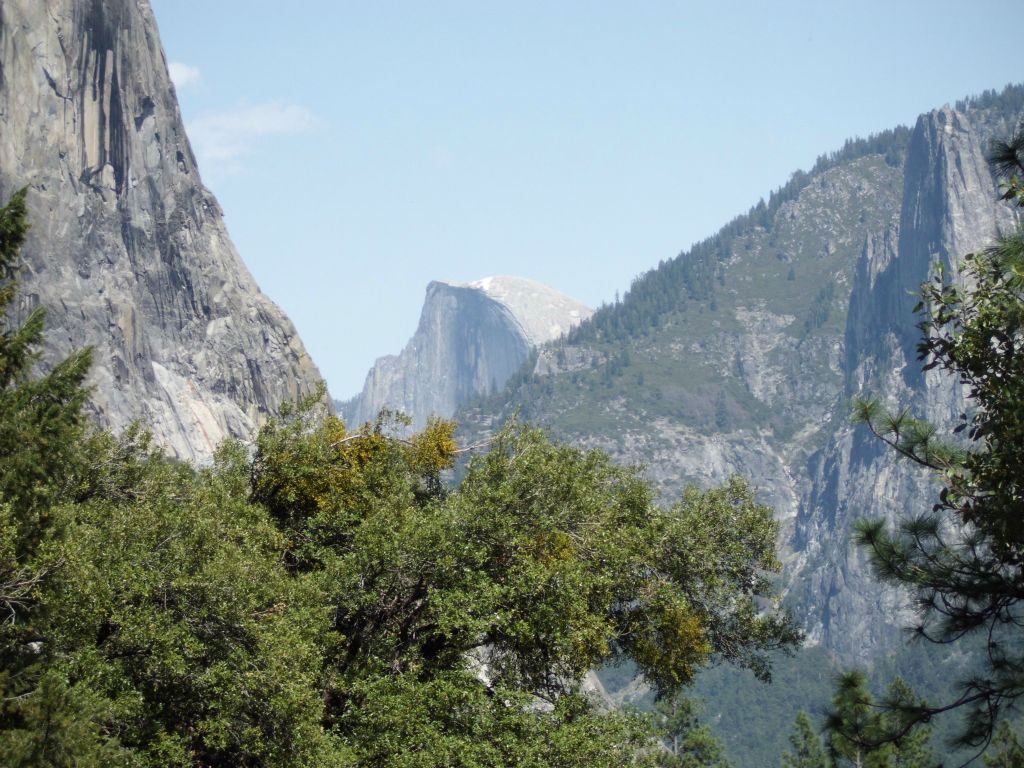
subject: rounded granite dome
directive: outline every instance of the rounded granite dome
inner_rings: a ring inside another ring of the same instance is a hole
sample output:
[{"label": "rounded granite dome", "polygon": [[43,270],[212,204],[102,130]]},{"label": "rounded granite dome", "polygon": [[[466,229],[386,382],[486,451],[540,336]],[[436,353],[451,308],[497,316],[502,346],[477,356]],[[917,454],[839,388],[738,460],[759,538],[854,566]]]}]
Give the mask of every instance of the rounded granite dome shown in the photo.
[{"label": "rounded granite dome", "polygon": [[511,276],[490,276],[468,283],[448,283],[453,286],[473,288],[480,291],[506,308],[519,324],[531,345],[537,345],[556,339],[594,313],[589,307],[544,284],[526,278]]}]

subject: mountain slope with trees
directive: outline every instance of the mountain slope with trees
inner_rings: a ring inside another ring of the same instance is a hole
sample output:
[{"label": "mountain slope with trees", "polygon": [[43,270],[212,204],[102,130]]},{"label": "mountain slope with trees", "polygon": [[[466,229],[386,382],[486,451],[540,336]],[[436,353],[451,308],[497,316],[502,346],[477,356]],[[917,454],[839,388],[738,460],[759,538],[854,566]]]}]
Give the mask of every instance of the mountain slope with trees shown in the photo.
[{"label": "mountain slope with trees", "polygon": [[[809,174],[795,174],[782,203],[759,205],[712,238],[639,278],[619,304],[603,307],[565,341],[541,350],[503,394],[478,401],[458,416],[471,439],[480,439],[508,413],[518,411],[561,438],[603,447],[620,459],[641,464],[670,500],[684,483],[712,484],[736,470],[752,478],[760,497],[775,508],[787,562],[782,583],[788,602],[808,630],[810,644],[794,665],[780,663],[775,685],[759,694],[741,674],[719,669],[701,676],[696,689],[706,697],[709,720],[741,765],[762,765],[782,752],[788,727],[802,707],[820,718],[830,703],[832,674],[843,664],[868,664],[881,696],[885,680],[902,673],[932,703],[956,696],[955,681],[975,675],[979,649],[972,644],[950,657],[905,647],[902,628],[912,621],[908,598],[874,578],[867,553],[851,543],[858,519],[875,516],[891,521],[920,513],[920,500],[934,498],[939,489],[927,472],[903,464],[860,425],[851,423],[856,396],[868,394],[952,430],[964,408],[964,391],[954,377],[919,365],[913,305],[937,258],[956,280],[960,257],[987,244],[1012,222],[1011,210],[992,203],[999,194],[985,157],[989,139],[1009,136],[1024,111],[1024,86],[1009,86],[922,116],[913,130],[898,129],[866,142],[851,142]],[[631,696],[625,677],[610,675],[612,696]],[[961,725],[940,721],[935,738],[954,736]],[[940,662],[948,674],[937,680],[933,671]]]},{"label": "mountain slope with trees", "polygon": [[555,444],[537,429],[509,423],[452,488],[441,478],[455,460],[454,424],[437,420],[407,439],[383,419],[352,432],[325,408],[323,389],[265,424],[251,453],[238,441],[222,442],[211,465],[201,469],[163,455],[139,426],[117,436],[86,426],[88,350],[74,354],[43,377],[31,370],[43,338],[43,309],[20,324],[5,312],[17,297],[18,252],[27,231],[25,191],[0,210],[0,654],[0,764],[14,768],[44,766],[610,766],[659,763],[662,749],[646,717],[602,709],[582,691],[583,677],[595,667],[629,660],[664,695],[673,696],[709,663],[726,661],[766,679],[770,672],[769,652],[793,649],[800,635],[787,616],[773,609],[777,524],[741,479],[705,492],[692,488],[672,507],[657,506],[652,486],[633,469],[615,466],[603,452]]},{"label": "mountain slope with trees", "polygon": [[[872,497],[881,496],[889,518],[911,508],[927,478],[901,467],[874,444],[865,428],[850,426],[852,398],[864,390],[902,401],[922,414],[956,412],[962,397],[953,381],[918,371],[912,306],[936,255],[947,261],[986,244],[1009,219],[1009,212],[992,204],[996,187],[984,157],[984,146],[992,136],[1007,135],[1024,110],[1024,86],[1010,86],[923,116],[913,130],[895,129],[821,159],[812,174],[799,174],[770,201],[729,224],[721,233],[640,277],[619,304],[604,307],[562,341],[544,347],[499,395],[478,400],[457,415],[467,435],[477,440],[514,411],[569,441],[602,447],[622,461],[642,464],[669,500],[687,483],[712,484],[736,472],[750,478],[783,524],[790,597],[814,639],[845,658],[862,659],[893,649],[900,639],[890,594],[874,585],[864,556],[844,550],[854,519],[876,510]],[[888,478],[884,489],[868,478]]]}]

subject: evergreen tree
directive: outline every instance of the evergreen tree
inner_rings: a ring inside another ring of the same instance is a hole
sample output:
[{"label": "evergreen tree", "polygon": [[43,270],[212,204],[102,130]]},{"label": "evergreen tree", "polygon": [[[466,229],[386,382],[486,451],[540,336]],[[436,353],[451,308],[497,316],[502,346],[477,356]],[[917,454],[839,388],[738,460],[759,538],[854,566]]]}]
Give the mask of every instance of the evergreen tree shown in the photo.
[{"label": "evergreen tree", "polygon": [[[917,722],[946,710],[967,707],[968,721],[960,741],[975,746],[988,742],[1003,706],[1024,693],[1024,662],[1018,636],[1024,581],[1024,369],[1024,232],[1020,226],[986,250],[965,257],[962,280],[952,284],[940,268],[925,289],[920,309],[927,309],[919,351],[928,368],[939,368],[960,379],[972,399],[971,411],[962,415],[958,430],[967,436],[967,445],[942,440],[933,426],[902,413],[890,414],[875,402],[861,402],[857,417],[901,455],[933,471],[944,486],[933,509],[889,532],[880,520],[861,524],[857,539],[871,550],[874,567],[879,576],[915,591],[922,618],[917,634],[935,642],[950,643],[974,633],[987,635],[985,669],[966,683],[958,700],[938,708],[904,708],[903,715],[909,719],[890,736],[898,739]],[[994,143],[990,159],[1003,180],[1003,199],[1024,209],[1024,122],[1009,141]]]},{"label": "evergreen tree", "polygon": [[726,759],[724,748],[707,726],[700,723],[699,718],[700,708],[696,702],[682,695],[659,699],[655,704],[654,721],[656,733],[660,736],[665,750],[656,757],[659,768],[730,768],[731,763]]},{"label": "evergreen tree", "polygon": [[[91,360],[89,350],[76,353],[44,375],[33,375],[45,317],[44,309],[34,308],[20,325],[16,324],[19,252],[28,231],[25,189],[18,191],[0,211],[0,753],[9,764],[61,765],[62,755],[75,755],[85,765],[91,742],[81,735],[89,728],[73,715],[78,705],[59,677],[46,676],[38,600],[40,590],[63,560],[46,546],[63,535],[63,521],[59,505],[69,498],[71,480],[82,459],[80,447],[84,421],[82,410],[87,394],[82,384]],[[19,748],[7,740],[34,722],[46,722],[47,739],[22,741]]]},{"label": "evergreen tree", "polygon": [[793,751],[784,753],[782,761],[783,768],[832,768],[832,764],[818,734],[814,728],[809,716],[804,712],[799,712],[789,739]]},{"label": "evergreen tree", "polygon": [[[859,672],[851,672],[840,677],[827,723],[829,752],[836,766],[850,766],[854,768],[933,768],[933,762],[929,744],[931,733],[928,727],[903,730],[909,721],[904,713],[925,705],[917,701],[910,687],[900,677],[894,680],[882,701],[876,703],[867,688],[866,676]],[[895,733],[902,733],[897,739],[890,736]]]},{"label": "evergreen tree", "polygon": [[983,759],[986,768],[1021,768],[1024,764],[1024,745],[1014,730],[1005,720],[997,728],[989,748]]}]

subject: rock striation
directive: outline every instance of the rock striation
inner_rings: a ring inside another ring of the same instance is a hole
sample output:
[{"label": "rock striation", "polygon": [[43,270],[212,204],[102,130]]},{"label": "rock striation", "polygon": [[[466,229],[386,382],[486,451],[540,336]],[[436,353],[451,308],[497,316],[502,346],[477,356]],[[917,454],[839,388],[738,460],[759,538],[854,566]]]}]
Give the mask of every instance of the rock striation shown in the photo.
[{"label": "rock striation", "polygon": [[313,391],[321,378],[287,317],[261,292],[231,243],[217,202],[202,183],[186,134],[149,3],[143,0],[0,0],[0,195],[27,185],[32,230],[23,253],[22,312],[42,303],[48,310],[46,365],[87,344],[95,348],[92,407],[99,422],[116,430],[139,418],[151,427],[158,442],[180,458],[205,460],[225,436],[245,437],[283,401]]},{"label": "rock striation", "polygon": [[[919,334],[912,321],[916,295],[938,261],[955,281],[959,261],[965,254],[985,247],[1010,221],[1011,211],[994,203],[998,191],[985,159],[979,132],[966,114],[946,108],[920,116],[909,143],[899,224],[868,239],[858,263],[851,294],[845,334],[844,384],[846,397],[868,396],[880,399],[889,409],[908,408],[949,434],[968,405],[960,382],[937,369],[924,372],[916,351]],[[809,479],[795,530],[795,547],[803,556],[791,576],[800,603],[809,607],[808,623],[814,637],[844,658],[865,661],[880,648],[894,647],[901,639],[899,627],[911,623],[903,595],[876,583],[863,550],[848,545],[855,522],[864,516],[883,517],[891,521],[923,513],[936,497],[938,490],[931,475],[898,458],[863,427],[839,420],[826,446],[809,459]]]},{"label": "rock striation", "polygon": [[414,427],[421,428],[431,416],[449,417],[473,396],[498,391],[524,363],[536,346],[557,339],[592,314],[591,309],[543,284],[519,277],[498,276],[467,283],[431,282],[428,286],[417,330],[400,354],[379,358],[368,374],[362,392],[351,400],[336,405],[344,419],[353,425],[374,419],[382,408],[400,411],[412,417]]}]

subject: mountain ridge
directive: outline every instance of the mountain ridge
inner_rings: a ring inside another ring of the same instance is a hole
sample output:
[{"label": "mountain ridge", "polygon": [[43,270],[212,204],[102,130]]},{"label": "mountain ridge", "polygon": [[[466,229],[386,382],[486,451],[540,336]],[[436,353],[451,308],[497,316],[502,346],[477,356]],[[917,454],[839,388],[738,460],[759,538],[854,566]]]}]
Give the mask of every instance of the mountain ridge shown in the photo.
[{"label": "mountain ridge", "polygon": [[[933,256],[941,254],[949,264],[996,233],[996,186],[982,154],[986,138],[1005,134],[1024,111],[1024,86],[1010,86],[958,104],[965,112],[948,107],[923,115],[913,129],[895,129],[826,156],[810,174],[797,173],[786,187],[687,252],[640,276],[619,304],[604,307],[561,342],[541,347],[530,369],[517,372],[504,392],[476,400],[457,414],[467,442],[479,442],[513,412],[548,427],[559,438],[607,449],[619,461],[644,464],[667,497],[674,497],[688,481],[710,486],[737,472],[753,480],[782,523],[781,543],[788,562],[787,597],[806,623],[811,638],[845,660],[863,662],[900,644],[900,613],[892,608],[893,593],[874,590],[866,558],[843,543],[854,518],[871,510],[866,473],[853,482],[842,471],[852,465],[888,478],[896,500],[875,511],[890,516],[911,512],[928,486],[849,423],[849,399],[865,388],[891,403],[906,400],[944,425],[962,401],[951,387],[919,373],[911,292],[927,278]],[[889,343],[879,326],[902,329],[897,342]],[[873,289],[872,279],[887,270],[897,273]],[[871,595],[854,609],[860,588]],[[828,455],[846,457],[829,465]],[[887,374],[899,370],[896,384]]]}]

